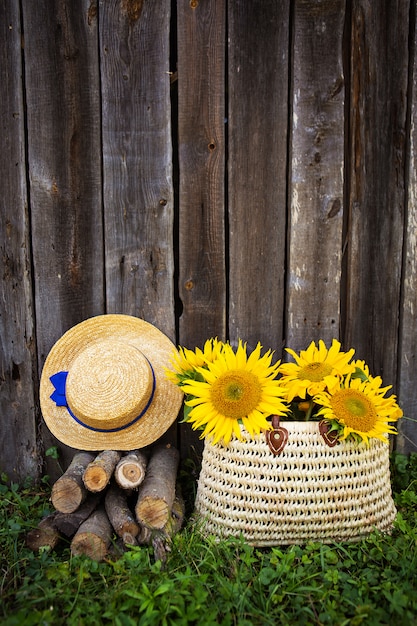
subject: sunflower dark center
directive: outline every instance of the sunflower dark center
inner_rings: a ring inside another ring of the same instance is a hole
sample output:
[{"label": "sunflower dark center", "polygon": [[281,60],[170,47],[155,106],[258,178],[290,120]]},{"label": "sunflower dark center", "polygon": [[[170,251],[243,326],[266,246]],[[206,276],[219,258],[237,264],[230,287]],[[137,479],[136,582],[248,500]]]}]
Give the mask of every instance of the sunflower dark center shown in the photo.
[{"label": "sunflower dark center", "polygon": [[219,376],[213,384],[211,390],[211,400],[214,407],[220,414],[234,419],[238,419],[246,416],[254,410],[259,403],[262,395],[262,388],[259,380],[257,376],[251,372],[236,370],[231,370]]},{"label": "sunflower dark center", "polygon": [[374,406],[370,399],[365,394],[359,390],[349,389],[341,389],[332,396],[331,403],[331,407],[337,419],[346,426],[361,432],[370,432],[375,425],[378,417]]},{"label": "sunflower dark center", "polygon": [[327,376],[331,374],[333,369],[332,366],[327,363],[323,362],[311,362],[300,368],[298,375],[299,380],[307,380],[315,382],[320,382]]}]

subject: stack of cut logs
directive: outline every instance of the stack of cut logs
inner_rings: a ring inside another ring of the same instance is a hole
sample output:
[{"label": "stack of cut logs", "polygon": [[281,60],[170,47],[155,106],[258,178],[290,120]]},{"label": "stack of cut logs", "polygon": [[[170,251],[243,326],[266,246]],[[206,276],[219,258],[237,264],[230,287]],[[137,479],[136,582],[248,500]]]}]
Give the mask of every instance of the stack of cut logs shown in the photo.
[{"label": "stack of cut logs", "polygon": [[[31,549],[36,550],[43,546],[55,547],[61,535],[71,538],[71,552],[76,555],[85,554],[96,560],[102,560],[108,554],[112,544],[121,547],[136,545],[153,545],[155,560],[165,560],[172,536],[181,528],[184,517],[184,503],[179,492],[177,477],[179,453],[175,447],[158,445],[150,451],[140,450],[125,453],[109,450],[101,452],[96,455],[86,452],[76,453],[69,467],[52,487],[51,498],[55,511],[41,521],[37,528],[28,533],[27,544]],[[116,542],[112,542],[114,534],[118,537]]]}]

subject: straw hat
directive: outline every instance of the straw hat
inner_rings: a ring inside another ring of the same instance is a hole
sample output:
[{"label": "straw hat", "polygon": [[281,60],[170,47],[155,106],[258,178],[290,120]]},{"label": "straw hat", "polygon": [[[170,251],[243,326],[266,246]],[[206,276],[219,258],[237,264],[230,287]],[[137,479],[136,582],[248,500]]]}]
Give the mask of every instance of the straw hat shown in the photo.
[{"label": "straw hat", "polygon": [[81,450],[131,450],[149,445],[164,434],[177,417],[182,401],[183,394],[177,386],[166,378],[164,368],[168,366],[175,347],[168,337],[148,322],[129,315],[109,314],[87,319],[66,332],[52,348],[45,362],[40,381],[40,403],[43,416],[48,427],[56,438],[66,445]]}]

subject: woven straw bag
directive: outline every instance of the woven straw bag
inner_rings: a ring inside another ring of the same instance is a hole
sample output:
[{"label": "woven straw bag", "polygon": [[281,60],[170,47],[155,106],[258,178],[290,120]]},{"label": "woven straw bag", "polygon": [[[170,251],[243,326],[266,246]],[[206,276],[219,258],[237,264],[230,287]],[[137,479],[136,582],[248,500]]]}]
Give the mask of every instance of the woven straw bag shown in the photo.
[{"label": "woven straw bag", "polygon": [[288,440],[283,450],[277,455],[271,451],[263,434],[253,438],[242,428],[244,442],[234,438],[227,447],[207,441],[205,445],[195,504],[196,517],[201,523],[203,532],[221,538],[243,535],[247,542],[256,546],[283,545],[293,543],[304,543],[310,540],[325,542],[358,540],[376,529],[387,533],[391,529],[396,513],[391,491],[389,460],[389,444],[377,439],[369,439],[369,445],[341,442],[330,448],[320,433],[318,422],[282,422],[281,426],[288,430]]}]

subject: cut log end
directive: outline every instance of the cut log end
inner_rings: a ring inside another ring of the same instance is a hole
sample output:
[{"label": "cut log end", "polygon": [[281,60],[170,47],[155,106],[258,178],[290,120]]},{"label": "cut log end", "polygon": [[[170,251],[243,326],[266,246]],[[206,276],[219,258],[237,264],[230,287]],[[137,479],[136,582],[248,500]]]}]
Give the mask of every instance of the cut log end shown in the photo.
[{"label": "cut log end", "polygon": [[145,474],[137,464],[132,462],[125,462],[119,470],[117,474],[117,481],[119,485],[123,488],[127,489],[134,488],[140,485],[143,480]]},{"label": "cut log end", "polygon": [[91,467],[86,470],[84,477],[84,483],[90,492],[99,492],[103,490],[107,486],[109,479],[106,473],[100,468],[95,467]]},{"label": "cut log end", "polygon": [[106,513],[103,507],[99,507],[89,516],[87,520],[82,523],[71,542],[71,554],[78,555],[84,554],[95,560],[100,561],[106,556],[111,540],[111,526]]},{"label": "cut log end", "polygon": [[145,477],[146,469],[148,458],[148,453],[144,451],[138,450],[128,453],[126,456],[122,457],[115,469],[115,478],[118,485],[124,489],[133,489],[139,486],[143,481]]},{"label": "cut log end", "polygon": [[136,546],[138,545],[138,542],[137,537],[127,532],[125,532],[124,534],[123,532],[122,538],[123,544],[127,545]]},{"label": "cut log end", "polygon": [[108,543],[100,537],[90,532],[81,532],[76,534],[77,540],[71,544],[71,553],[74,555],[85,555],[94,560],[101,561],[106,557],[108,549]]},{"label": "cut log end", "polygon": [[159,497],[145,496],[139,500],[136,509],[136,516],[140,523],[151,528],[158,529],[162,529],[166,524],[169,518],[170,512],[170,508],[168,504]]},{"label": "cut log end", "polygon": [[82,487],[74,479],[63,476],[53,485],[51,495],[51,500],[54,507],[57,511],[64,513],[71,513],[77,510],[85,498],[85,493]]},{"label": "cut log end", "polygon": [[86,496],[86,490],[82,481],[82,476],[87,466],[94,458],[92,454],[84,452],[80,452],[74,455],[71,463],[63,475],[57,480],[52,489],[51,497],[52,503],[56,510],[65,513],[73,513],[84,500]]},{"label": "cut log end", "polygon": [[92,492],[98,492],[103,491],[109,482],[116,465],[120,459],[121,455],[119,451],[107,450],[98,454],[98,455],[87,467],[83,476],[83,481],[86,488]]}]

